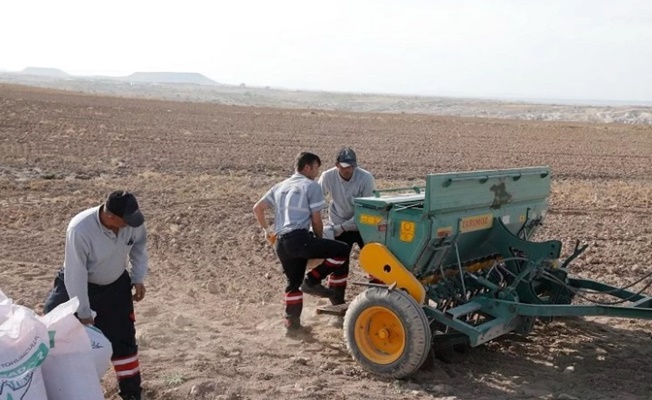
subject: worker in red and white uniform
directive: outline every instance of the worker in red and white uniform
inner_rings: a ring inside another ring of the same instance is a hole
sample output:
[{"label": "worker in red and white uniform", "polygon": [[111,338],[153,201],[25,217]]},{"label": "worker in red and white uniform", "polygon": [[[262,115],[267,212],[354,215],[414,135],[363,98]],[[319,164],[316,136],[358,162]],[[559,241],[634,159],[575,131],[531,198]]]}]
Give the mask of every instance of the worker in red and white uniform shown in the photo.
[{"label": "worker in red and white uniform", "polygon": [[102,331],[111,343],[113,348],[112,363],[117,376],[121,398],[125,400],[141,400],[141,377],[135,331],[134,301],[141,301],[145,295],[144,280],[148,270],[147,238],[143,215],[133,194],[123,191],[113,191],[104,203],[81,212],[72,219],[67,229],[66,236],[64,265],[55,278],[54,286],[45,303],[44,312],[50,312],[58,305],[76,296],[80,302],[76,315],[83,324],[93,325]]},{"label": "worker in red and white uniform", "polygon": [[[323,224],[320,213],[327,206],[321,189],[315,180],[319,173],[321,162],[318,156],[312,153],[304,152],[298,155],[295,164],[295,173],[289,178],[275,185],[254,205],[253,210],[256,219],[268,237],[276,237],[275,249],[287,280],[285,292],[285,322],[288,334],[306,332],[300,321],[303,304],[303,293],[328,298],[334,297],[334,292],[322,286],[320,280],[314,280],[309,274],[304,278],[308,259],[324,259],[327,264],[342,265],[348,257],[349,247],[346,243],[322,238],[323,232]],[[268,225],[265,215],[266,209],[273,209],[275,217],[273,226]]]}]

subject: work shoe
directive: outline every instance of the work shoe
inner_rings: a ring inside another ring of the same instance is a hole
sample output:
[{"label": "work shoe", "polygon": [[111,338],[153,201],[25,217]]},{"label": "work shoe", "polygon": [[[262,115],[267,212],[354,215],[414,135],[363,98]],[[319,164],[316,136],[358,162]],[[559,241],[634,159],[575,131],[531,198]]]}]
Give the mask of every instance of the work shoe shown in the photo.
[{"label": "work shoe", "polygon": [[295,326],[287,327],[286,330],[286,336],[291,337],[298,337],[307,335],[311,333],[312,329],[310,326],[298,325],[300,326]]},{"label": "work shoe", "polygon": [[301,325],[298,319],[292,318],[288,318],[285,323],[286,329],[286,337],[304,337],[311,332],[311,327],[307,326]]},{"label": "work shoe", "polygon": [[300,287],[300,289],[303,293],[311,295],[318,297],[327,298],[331,298],[336,296],[336,293],[331,289],[326,288],[319,283],[311,283],[306,277]]},{"label": "work shoe", "polygon": [[340,305],[345,303],[345,293],[346,287],[344,286],[335,286],[337,287],[332,287],[328,289],[334,292],[334,296],[330,297],[329,299],[331,303],[331,305],[335,306]]}]

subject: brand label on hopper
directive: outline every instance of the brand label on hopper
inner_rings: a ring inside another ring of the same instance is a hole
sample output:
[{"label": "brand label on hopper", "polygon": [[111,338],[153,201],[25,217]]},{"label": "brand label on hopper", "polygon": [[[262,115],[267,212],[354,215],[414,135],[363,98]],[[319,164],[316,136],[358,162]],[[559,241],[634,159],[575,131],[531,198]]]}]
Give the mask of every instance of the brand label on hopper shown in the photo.
[{"label": "brand label on hopper", "polygon": [[463,218],[460,222],[460,233],[468,232],[480,230],[487,229],[491,227],[493,222],[493,214],[485,214],[483,215],[474,216]]}]

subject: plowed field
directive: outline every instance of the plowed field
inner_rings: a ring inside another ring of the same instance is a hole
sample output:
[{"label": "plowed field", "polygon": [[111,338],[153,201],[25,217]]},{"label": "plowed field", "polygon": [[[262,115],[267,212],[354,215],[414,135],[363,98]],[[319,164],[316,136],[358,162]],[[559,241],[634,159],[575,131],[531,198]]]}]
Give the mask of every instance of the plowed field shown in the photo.
[{"label": "plowed field", "polygon": [[[561,239],[567,256],[577,239],[591,246],[572,266],[574,274],[622,286],[652,272],[652,126],[638,126],[514,121],[401,114],[377,114],[236,107],[207,104],[101,97],[0,84],[0,289],[19,303],[40,311],[56,271],[62,266],[65,228],[73,215],[100,202],[113,189],[124,188],[135,192],[147,217],[150,261],[147,298],[137,304],[136,317],[146,399],[572,399],[651,399],[652,323],[634,319],[576,318],[538,325],[530,337],[511,335],[453,357],[451,363],[438,362],[405,381],[384,380],[364,372],[347,354],[342,332],[331,318],[314,315],[315,299],[307,297],[303,321],[312,327],[312,336],[301,341],[284,337],[281,320],[284,279],[272,250],[265,245],[250,208],[271,185],[290,175],[295,154],[303,150],[317,152],[329,168],[339,147],[346,144],[357,151],[360,165],[375,175],[380,189],[420,183],[428,172],[551,165],[553,173],[553,189],[547,221],[536,239]],[[113,374],[107,373],[104,384],[108,399],[117,399]],[[352,281],[363,277],[354,260]],[[360,289],[353,287],[346,296],[351,300]]]}]

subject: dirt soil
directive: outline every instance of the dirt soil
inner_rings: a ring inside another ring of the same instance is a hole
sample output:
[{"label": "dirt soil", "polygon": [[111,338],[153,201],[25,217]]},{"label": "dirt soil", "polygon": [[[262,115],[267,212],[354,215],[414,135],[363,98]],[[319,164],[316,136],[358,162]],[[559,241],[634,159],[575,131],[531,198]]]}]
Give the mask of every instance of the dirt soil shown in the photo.
[{"label": "dirt soil", "polygon": [[[40,311],[56,271],[62,266],[65,227],[73,215],[100,202],[112,189],[125,188],[136,192],[147,217],[150,261],[147,297],[135,308],[146,399],[652,399],[649,363],[652,356],[652,323],[634,319],[576,318],[538,324],[530,337],[511,335],[454,356],[448,364],[440,361],[404,381],[381,379],[362,370],[347,353],[342,332],[333,318],[314,314],[318,301],[308,296],[303,321],[313,328],[311,336],[302,340],[285,338],[281,320],[284,281],[278,262],[258,230],[250,208],[271,185],[290,175],[294,155],[302,149],[319,153],[329,167],[340,145],[353,146],[363,167],[374,173],[381,188],[420,184],[428,172],[551,165],[553,172],[553,189],[547,221],[536,240],[561,239],[567,256],[577,240],[590,244],[589,250],[571,266],[575,274],[621,286],[652,272],[652,178],[652,126],[639,126],[515,121],[394,114],[380,114],[220,106],[210,104],[120,99],[1,85],[0,96],[0,288],[18,303]],[[108,372],[104,381],[107,399],[117,399],[113,374]],[[363,278],[354,260],[352,281]],[[353,287],[347,295],[350,300],[361,290]]]}]

